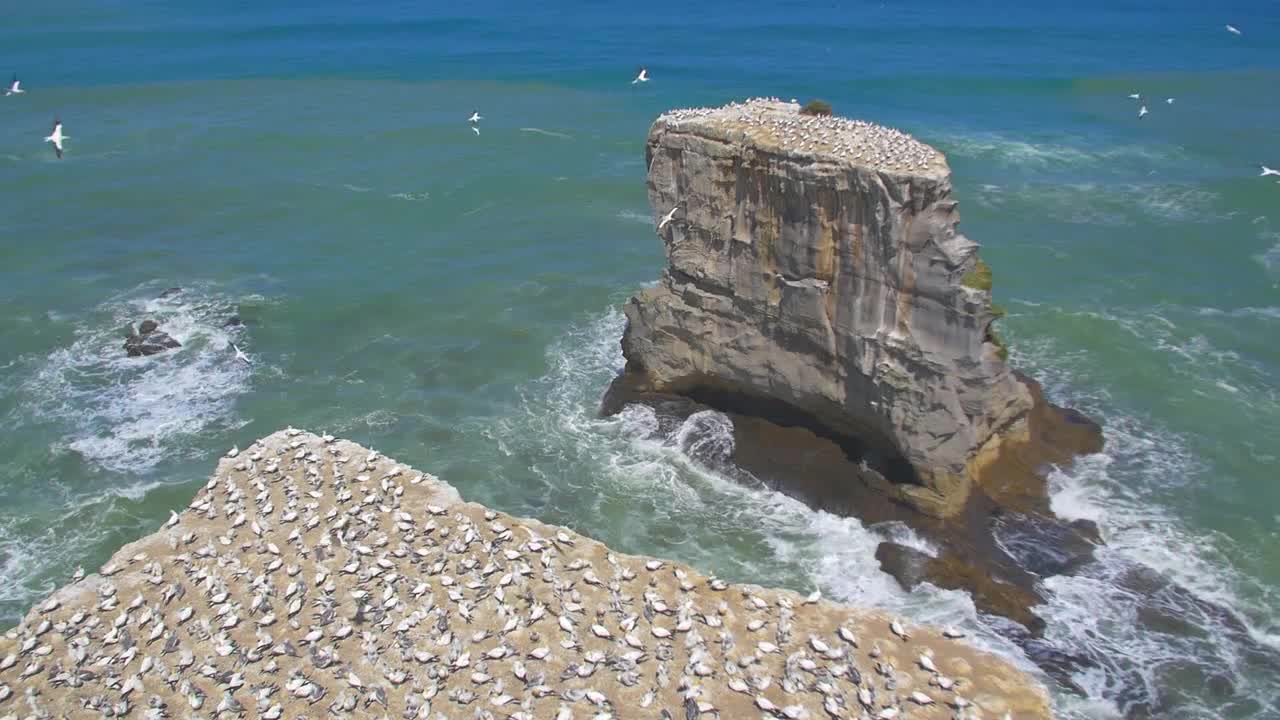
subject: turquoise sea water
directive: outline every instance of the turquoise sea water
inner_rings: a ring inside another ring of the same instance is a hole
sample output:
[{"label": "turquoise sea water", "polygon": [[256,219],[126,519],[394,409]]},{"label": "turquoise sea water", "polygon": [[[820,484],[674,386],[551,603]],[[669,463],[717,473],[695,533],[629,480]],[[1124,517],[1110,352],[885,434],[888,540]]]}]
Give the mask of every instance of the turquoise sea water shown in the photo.
[{"label": "turquoise sea water", "polygon": [[[480,3],[440,10],[422,4],[71,2],[9,9],[0,28],[1,72],[18,72],[29,92],[0,102],[0,627],[83,565],[92,570],[122,544],[154,529],[205,480],[221,452],[289,424],[343,435],[449,480],[469,499],[578,529],[623,550],[673,556],[735,579],[787,586],[970,628],[984,644],[1036,670],[962,594],[925,587],[908,594],[878,570],[873,548],[886,534],[923,545],[907,531],[816,513],[779,494],[739,486],[692,459],[728,436],[716,415],[665,433],[641,407],[601,421],[596,401],[620,366],[621,303],[659,275],[663,260],[644,190],[643,140],[650,121],[665,108],[767,95],[829,99],[839,112],[902,127],[949,154],[967,234],[984,244],[1016,363],[1043,380],[1056,400],[1079,407],[1106,425],[1107,450],[1051,475],[1059,514],[1097,520],[1108,543],[1091,571],[1047,580],[1049,640],[1065,652],[1091,655],[1096,667],[1074,678],[1085,694],[1054,690],[1064,717],[1280,717],[1280,681],[1256,650],[1280,646],[1280,184],[1258,176],[1257,163],[1280,167],[1280,8],[1273,3],[1079,2],[1063,8],[991,3],[662,4],[622,7]],[[123,357],[124,324],[153,316],[185,344],[178,352],[141,360]],[[1238,618],[1245,629],[1180,597],[1141,597],[1124,577],[1149,567]],[[66,159],[40,142],[55,115],[65,121]],[[1140,122],[1130,92],[1144,92],[1151,114]],[[238,365],[226,344],[236,341],[255,361]],[[654,81],[638,87],[628,82],[643,63]],[[1153,603],[1181,622],[1150,623]],[[485,117],[476,137],[465,120],[477,108]],[[246,326],[221,327],[234,312]]]}]

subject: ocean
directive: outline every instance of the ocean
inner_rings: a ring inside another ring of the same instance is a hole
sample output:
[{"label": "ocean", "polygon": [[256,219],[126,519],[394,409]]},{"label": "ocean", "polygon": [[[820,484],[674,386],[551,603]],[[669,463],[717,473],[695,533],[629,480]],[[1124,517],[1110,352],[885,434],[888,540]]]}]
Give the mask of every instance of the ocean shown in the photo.
[{"label": "ocean", "polygon": [[[1049,474],[1057,513],[1097,522],[1106,541],[1095,564],[1076,575],[1047,578],[1046,640],[1061,652],[1092,659],[1067,688],[1044,675],[1061,717],[1280,718],[1280,529],[1280,183],[1258,176],[1260,162],[1280,168],[1280,4],[1259,2],[891,3],[513,3],[72,1],[8,6],[0,32],[0,73],[17,72],[28,92],[0,100],[0,628],[15,624],[30,604],[181,509],[226,450],[288,425],[341,435],[450,481],[467,499],[577,529],[623,551],[673,557],[733,580],[779,585],[968,629],[980,644],[1041,672],[965,594],[922,586],[908,593],[878,569],[873,550],[884,537],[930,549],[905,526],[865,526],[726,477],[699,459],[732,451],[727,417],[705,413],[670,431],[641,406],[601,419],[597,403],[621,364],[622,304],[658,276],[665,261],[645,194],[644,138],[660,111],[766,95],[829,100],[837,112],[903,128],[948,154],[966,233],[984,245],[1014,364],[1042,380],[1054,401],[1081,409],[1104,425],[1106,450]],[[124,356],[126,325],[154,317],[183,347],[148,359]],[[65,123],[66,159],[41,142],[56,116]],[[466,122],[473,110],[485,115],[476,136]],[[629,83],[643,64],[653,80]],[[254,361],[236,362],[232,341]]]}]

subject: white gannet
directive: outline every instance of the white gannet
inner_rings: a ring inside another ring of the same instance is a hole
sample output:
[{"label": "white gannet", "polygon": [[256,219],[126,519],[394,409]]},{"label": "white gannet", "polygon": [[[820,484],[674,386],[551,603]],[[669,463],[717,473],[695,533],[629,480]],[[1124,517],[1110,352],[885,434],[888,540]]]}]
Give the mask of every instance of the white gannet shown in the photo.
[{"label": "white gannet", "polygon": [[238,346],[231,342],[230,347],[235,351],[235,360],[243,361],[247,366],[252,364],[250,359]]},{"label": "white gannet", "polygon": [[636,77],[631,84],[634,84],[648,82],[649,79],[647,69],[646,67],[641,67]]},{"label": "white gannet", "polygon": [[1138,118],[1140,119],[1149,114],[1149,112],[1145,104],[1140,107],[1138,114]]},{"label": "white gannet", "polygon": [[1225,25],[1226,30],[1231,33],[1238,36],[1242,35],[1242,32],[1234,26],[1230,24]]},{"label": "white gannet", "polygon": [[1175,100],[1175,98],[1171,97],[1167,98],[1166,99],[1166,103],[1170,105],[1174,104]]},{"label": "white gannet", "polygon": [[471,127],[472,130],[477,136],[480,135],[480,131],[478,127],[479,126],[473,125]]},{"label": "white gannet", "polygon": [[1264,165],[1260,165],[1260,177],[1273,176],[1280,177],[1280,170],[1273,169],[1268,167]]},{"label": "white gannet", "polygon": [[14,74],[10,84],[5,93],[5,96],[7,96],[24,93],[26,91],[21,88],[21,84],[16,74]]},{"label": "white gannet", "polygon": [[468,118],[468,122],[473,123],[478,123],[483,117],[477,112],[479,111],[474,111],[470,117]]},{"label": "white gannet", "polygon": [[1141,93],[1133,93],[1128,95],[1129,99],[1141,100]]},{"label": "white gannet", "polygon": [[63,135],[62,123],[59,119],[55,119],[52,131],[50,135],[44,138],[45,141],[53,144],[57,158],[61,159],[63,156],[63,142],[68,136]]},{"label": "white gannet", "polygon": [[661,232],[665,226],[673,220],[675,215],[679,208],[679,204],[677,204],[663,217],[658,226],[658,232]]}]

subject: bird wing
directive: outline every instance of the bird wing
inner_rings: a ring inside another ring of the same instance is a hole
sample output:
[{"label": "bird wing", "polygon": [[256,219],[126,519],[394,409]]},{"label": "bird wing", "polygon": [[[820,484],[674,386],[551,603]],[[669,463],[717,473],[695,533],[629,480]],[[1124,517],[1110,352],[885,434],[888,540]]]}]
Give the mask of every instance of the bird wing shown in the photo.
[{"label": "bird wing", "polygon": [[55,153],[58,160],[63,158],[63,153],[62,144],[60,140],[56,140],[53,144],[55,149]]}]

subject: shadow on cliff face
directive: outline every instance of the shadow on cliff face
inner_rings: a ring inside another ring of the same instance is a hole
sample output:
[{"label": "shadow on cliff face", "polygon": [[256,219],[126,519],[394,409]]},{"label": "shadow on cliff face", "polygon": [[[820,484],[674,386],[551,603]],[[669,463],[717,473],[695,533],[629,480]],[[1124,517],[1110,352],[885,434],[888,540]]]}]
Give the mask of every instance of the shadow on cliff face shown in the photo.
[{"label": "shadow on cliff face", "polygon": [[[680,433],[679,448],[690,458],[730,479],[753,486],[763,485],[830,513],[857,518],[870,528],[905,523],[939,549],[935,555],[885,539],[875,550],[880,567],[909,591],[922,583],[969,593],[985,624],[1013,642],[1065,690],[1085,695],[1077,678],[1104,674],[1115,687],[1113,699],[1130,719],[1159,717],[1174,704],[1169,690],[1149,681],[1151,669],[1133,667],[1107,653],[1105,644],[1059,640],[1036,610],[1048,600],[1044,579],[1056,576],[1089,576],[1113,570],[1095,561],[1095,550],[1103,544],[1097,527],[1089,521],[1066,522],[1050,513],[1042,465],[1065,462],[1077,454],[1098,451],[1098,427],[1082,415],[1041,402],[1032,416],[1033,446],[995,462],[958,516],[936,519],[895,501],[884,490],[889,482],[910,481],[910,465],[878,441],[836,435],[817,419],[777,401],[766,401],[714,386],[683,388],[680,395],[639,391],[625,373],[614,380],[603,400],[602,413],[611,416],[634,402],[653,408],[662,434]],[[1106,582],[1141,599],[1137,622],[1150,632],[1184,635],[1203,625],[1183,621],[1188,614],[1212,618],[1212,625],[1230,636],[1246,661],[1280,671],[1280,655],[1251,639],[1243,622],[1227,609],[1206,601],[1153,570],[1136,565]],[[1229,672],[1211,673],[1192,663],[1168,669],[1170,683],[1191,683],[1228,696],[1234,692]],[[1034,393],[1040,398],[1039,386],[1028,380]]]}]

